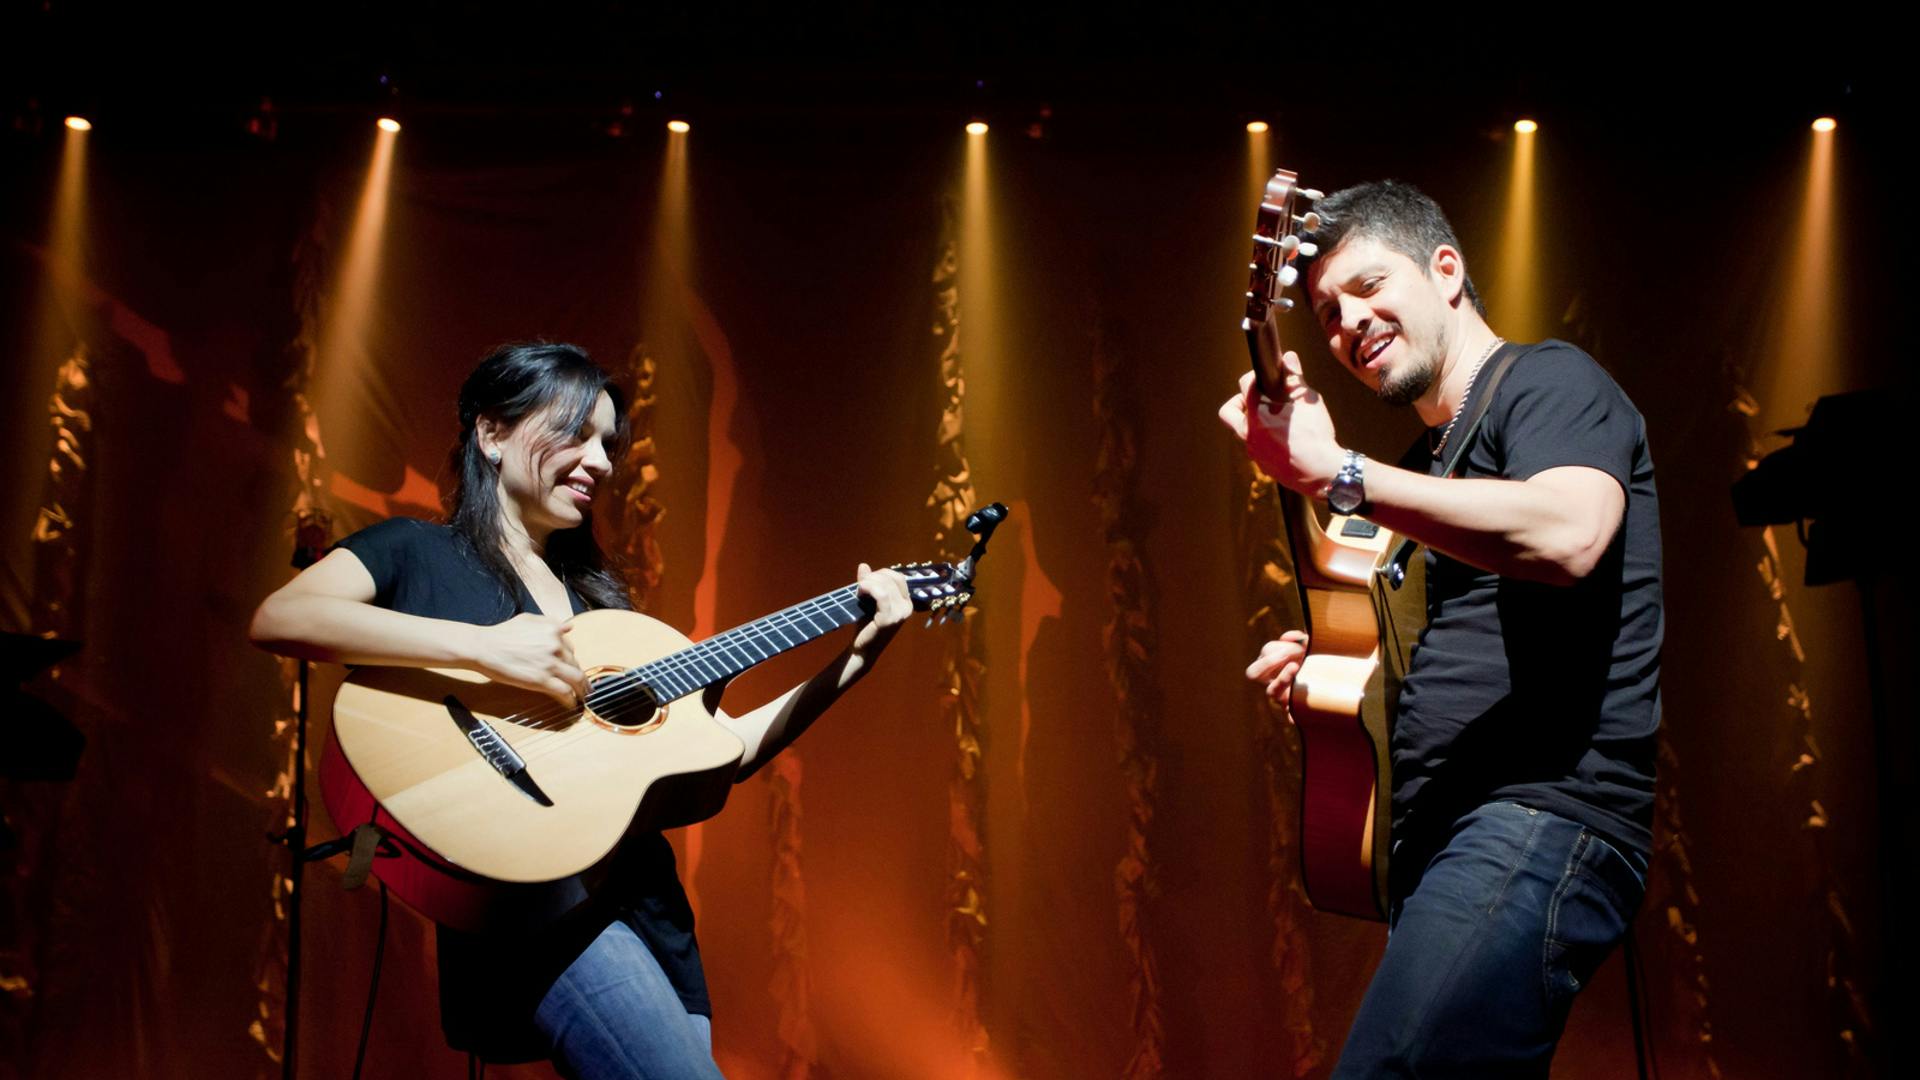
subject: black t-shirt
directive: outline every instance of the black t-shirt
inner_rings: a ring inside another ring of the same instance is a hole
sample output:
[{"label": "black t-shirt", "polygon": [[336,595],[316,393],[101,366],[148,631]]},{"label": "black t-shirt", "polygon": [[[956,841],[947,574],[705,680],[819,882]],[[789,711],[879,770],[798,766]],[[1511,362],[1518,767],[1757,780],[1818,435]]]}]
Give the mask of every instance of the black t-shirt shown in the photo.
[{"label": "black t-shirt", "polygon": [[[530,933],[475,936],[441,927],[437,936],[442,1026],[450,1045],[498,1060],[546,1056],[548,1048],[532,1025],[533,1014],[554,980],[615,918],[626,922],[649,947],[690,1013],[712,1015],[689,904],[676,873],[672,849],[661,834],[630,838],[618,854],[606,887],[588,904],[554,924]],[[392,518],[350,535],[335,545],[353,553],[374,577],[377,606],[414,615],[491,626],[538,608],[521,582],[511,595],[483,565],[466,539],[451,528],[409,518]],[[582,597],[567,589],[574,614],[587,609]]]},{"label": "black t-shirt", "polygon": [[[1591,575],[1569,588],[1505,578],[1429,550],[1427,556],[1428,620],[1402,691],[1392,738],[1395,831],[1417,845],[1440,840],[1457,816],[1488,800],[1513,800],[1567,817],[1644,856],[1650,847],[1663,616],[1660,541],[1654,475],[1642,418],[1625,394],[1591,357],[1570,344],[1551,340],[1522,349],[1494,394],[1460,476],[1522,481],[1555,466],[1588,466],[1615,478],[1627,495],[1621,527]],[[1434,476],[1444,471],[1423,440],[1414,451]]]}]

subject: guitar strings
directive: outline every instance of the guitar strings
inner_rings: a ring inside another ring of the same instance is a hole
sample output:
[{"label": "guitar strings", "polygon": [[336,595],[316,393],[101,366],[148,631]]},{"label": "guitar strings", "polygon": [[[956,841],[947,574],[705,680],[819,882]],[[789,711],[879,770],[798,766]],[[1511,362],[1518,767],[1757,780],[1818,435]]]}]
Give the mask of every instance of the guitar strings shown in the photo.
[{"label": "guitar strings", "polygon": [[[846,602],[857,596],[857,586],[848,586],[745,625],[656,660],[603,679],[590,690],[588,705],[606,718],[624,705],[674,687],[656,685],[691,676],[699,681],[672,698],[656,699],[661,706],[680,699],[720,680],[712,676],[714,670],[724,671],[727,665],[714,659],[743,645],[749,653],[764,651],[755,664],[848,624],[833,622],[823,631],[816,615],[848,614]],[[584,716],[583,708],[555,705],[501,717],[500,721],[534,732],[566,733]],[[522,756],[535,745],[549,741],[547,735],[531,734],[514,744]],[[775,631],[803,627],[812,634],[793,641]]]},{"label": "guitar strings", "polygon": [[[730,666],[716,660],[730,645],[712,639],[693,649],[685,650],[669,663],[667,657],[602,681],[590,694],[589,705],[604,718],[619,724],[621,710],[636,703],[658,707],[689,695],[702,686],[696,685],[667,699],[654,684],[667,683],[665,693],[678,688],[671,681],[697,679],[704,685],[717,681],[711,672]],[[749,655],[760,654],[755,663],[806,642],[844,624],[820,628],[819,621],[803,612],[787,616],[781,621],[736,637],[734,647],[744,646]],[[576,730],[585,710],[552,706],[534,713],[501,718],[532,732],[516,741],[516,750],[524,757],[542,757],[553,742],[572,743],[565,735]],[[776,635],[773,629],[801,627],[803,618],[812,635],[793,642],[783,633]],[[815,607],[814,616],[827,610],[824,605]]]},{"label": "guitar strings", "polygon": [[[840,623],[821,630],[814,615],[829,613],[835,606],[844,611],[844,605],[835,603],[838,593],[809,601],[693,645],[685,649],[606,678],[590,690],[588,704],[596,708],[614,705],[643,691],[673,688],[655,686],[673,677],[692,674],[699,680],[667,701],[686,696],[718,680],[700,667],[725,671],[710,660],[736,642],[749,650],[766,652],[754,660],[755,664],[847,624]],[[551,705],[541,709],[508,716],[501,719],[538,729],[544,722],[578,715],[580,708]],[[789,642],[783,634],[777,639],[771,631],[799,626],[803,619],[814,635]],[[854,592],[858,588],[850,586],[838,592]],[[762,649],[754,649],[756,637]]]}]

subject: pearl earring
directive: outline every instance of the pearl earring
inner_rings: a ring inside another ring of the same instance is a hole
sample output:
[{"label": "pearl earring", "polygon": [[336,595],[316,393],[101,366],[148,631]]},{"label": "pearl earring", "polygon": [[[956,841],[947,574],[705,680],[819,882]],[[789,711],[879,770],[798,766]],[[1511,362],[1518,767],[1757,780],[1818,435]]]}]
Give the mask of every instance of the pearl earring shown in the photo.
[{"label": "pearl earring", "polygon": [[498,450],[488,451],[487,458],[492,465],[497,466],[501,463],[501,454]]}]

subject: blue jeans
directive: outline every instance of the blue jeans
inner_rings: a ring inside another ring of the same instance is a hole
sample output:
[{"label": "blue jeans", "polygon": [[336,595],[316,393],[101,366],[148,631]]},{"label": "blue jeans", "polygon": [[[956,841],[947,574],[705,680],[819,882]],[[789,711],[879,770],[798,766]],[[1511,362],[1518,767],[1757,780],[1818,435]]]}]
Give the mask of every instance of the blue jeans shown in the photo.
[{"label": "blue jeans", "polygon": [[1597,834],[1566,818],[1507,801],[1482,805],[1460,819],[1442,849],[1427,862],[1410,891],[1394,903],[1388,945],[1355,1019],[1333,1077],[1545,1078],[1574,997],[1625,933],[1644,892],[1643,871]]},{"label": "blue jeans", "polygon": [[628,925],[616,919],[556,980],[538,1007],[535,1025],[551,1041],[553,1062],[564,1078],[584,1080],[721,1080],[711,1052],[710,1019],[687,1011],[653,955]]}]

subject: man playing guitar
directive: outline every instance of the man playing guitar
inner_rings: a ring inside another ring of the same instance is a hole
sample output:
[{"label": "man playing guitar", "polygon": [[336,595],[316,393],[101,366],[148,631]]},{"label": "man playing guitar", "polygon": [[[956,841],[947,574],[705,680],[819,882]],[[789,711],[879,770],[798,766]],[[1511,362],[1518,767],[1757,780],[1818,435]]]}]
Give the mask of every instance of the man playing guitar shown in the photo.
[{"label": "man playing guitar", "polygon": [[[1391,405],[1412,405],[1431,430],[1396,468],[1342,448],[1324,401],[1305,380],[1297,353],[1283,353],[1283,385],[1262,396],[1251,372],[1219,412],[1256,462],[1279,483],[1425,545],[1428,622],[1399,695],[1391,737],[1393,821],[1388,945],[1351,1030],[1334,1076],[1545,1076],[1574,997],[1626,931],[1643,894],[1650,838],[1663,621],[1656,494],[1643,420],[1622,391],[1585,352],[1565,343],[1507,344],[1489,327],[1452,228],[1430,197],[1393,180],[1349,188],[1317,202],[1304,283],[1334,359]],[[1284,704],[1312,642],[1292,631],[1266,645],[1246,673]],[[1474,432],[1453,428],[1474,407],[1476,376],[1503,370]],[[1442,475],[1458,439],[1470,440],[1456,476]]]}]

